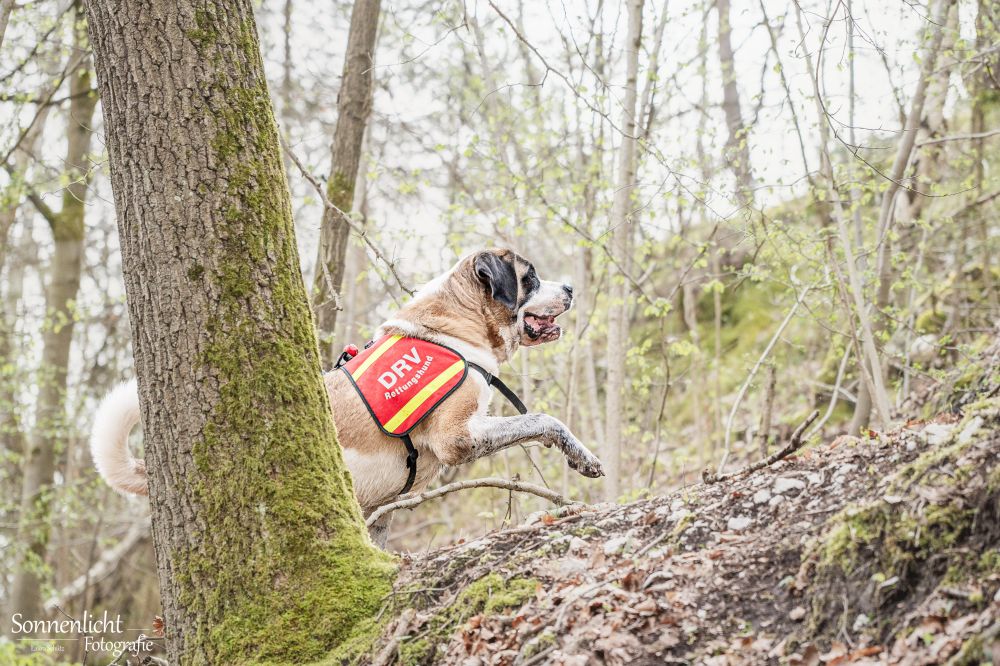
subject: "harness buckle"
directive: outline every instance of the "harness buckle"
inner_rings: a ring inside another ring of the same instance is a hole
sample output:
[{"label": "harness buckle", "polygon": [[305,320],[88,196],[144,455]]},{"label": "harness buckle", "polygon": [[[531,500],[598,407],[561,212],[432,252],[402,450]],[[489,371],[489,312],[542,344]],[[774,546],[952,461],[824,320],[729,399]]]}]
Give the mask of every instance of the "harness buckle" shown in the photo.
[{"label": "harness buckle", "polygon": [[356,357],[359,351],[356,345],[350,344],[345,346],[342,353],[335,364],[333,369],[338,369],[351,360]]}]

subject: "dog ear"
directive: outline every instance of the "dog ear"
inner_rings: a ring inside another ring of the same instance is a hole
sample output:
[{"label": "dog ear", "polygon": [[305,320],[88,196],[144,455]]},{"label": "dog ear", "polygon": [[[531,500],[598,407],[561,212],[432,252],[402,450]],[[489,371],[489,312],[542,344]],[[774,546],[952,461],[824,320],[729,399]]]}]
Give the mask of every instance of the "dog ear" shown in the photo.
[{"label": "dog ear", "polygon": [[480,281],[489,288],[492,298],[506,307],[513,312],[516,311],[516,304],[518,289],[518,283],[516,273],[513,264],[491,252],[483,252],[477,256],[474,263],[476,274]]}]

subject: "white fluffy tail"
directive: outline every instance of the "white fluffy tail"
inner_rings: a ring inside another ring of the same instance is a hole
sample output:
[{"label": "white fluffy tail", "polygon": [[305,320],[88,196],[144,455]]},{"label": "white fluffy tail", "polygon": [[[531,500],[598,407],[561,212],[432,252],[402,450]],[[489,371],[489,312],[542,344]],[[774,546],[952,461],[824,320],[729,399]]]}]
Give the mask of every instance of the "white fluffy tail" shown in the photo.
[{"label": "white fluffy tail", "polygon": [[91,452],[97,470],[109,485],[120,493],[147,495],[148,491],[145,463],[131,455],[128,445],[128,438],[132,428],[140,421],[137,383],[133,380],[118,385],[102,401],[95,415],[91,436]]}]

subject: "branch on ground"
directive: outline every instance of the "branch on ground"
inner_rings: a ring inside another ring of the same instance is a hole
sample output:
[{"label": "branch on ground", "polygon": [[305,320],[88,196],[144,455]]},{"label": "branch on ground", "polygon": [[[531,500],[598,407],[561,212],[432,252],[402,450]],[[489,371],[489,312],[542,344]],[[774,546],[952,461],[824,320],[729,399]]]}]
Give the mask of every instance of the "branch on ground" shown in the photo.
[{"label": "branch on ground", "polygon": [[366,524],[370,526],[387,514],[400,509],[412,508],[428,500],[440,497],[457,491],[479,487],[491,487],[532,494],[547,500],[559,506],[578,503],[544,487],[520,481],[492,477],[459,481],[428,491],[413,495],[406,495],[401,499],[377,508],[367,519]]},{"label": "branch on ground", "polygon": [[706,468],[701,475],[704,483],[709,484],[744,476],[763,468],[769,466],[786,457],[801,447],[805,439],[802,435],[805,430],[819,415],[819,410],[814,410],[796,429],[788,443],[784,448],[765,458],[749,465],[735,472],[724,474],[717,474]]}]

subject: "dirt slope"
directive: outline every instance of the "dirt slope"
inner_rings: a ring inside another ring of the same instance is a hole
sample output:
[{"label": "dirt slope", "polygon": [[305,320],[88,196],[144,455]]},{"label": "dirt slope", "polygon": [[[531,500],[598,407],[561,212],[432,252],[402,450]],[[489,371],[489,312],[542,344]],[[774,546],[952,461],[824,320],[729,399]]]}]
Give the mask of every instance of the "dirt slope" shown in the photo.
[{"label": "dirt slope", "polygon": [[984,372],[957,399],[954,390],[928,395],[929,404],[954,409],[862,440],[841,437],[738,480],[691,487],[668,496],[621,506],[595,506],[536,516],[529,524],[408,559],[382,618],[382,635],[360,661],[390,664],[567,664],[802,664],[875,663],[879,664],[1000,663],[1000,389],[996,350],[984,359]]}]

